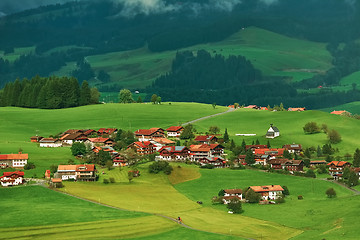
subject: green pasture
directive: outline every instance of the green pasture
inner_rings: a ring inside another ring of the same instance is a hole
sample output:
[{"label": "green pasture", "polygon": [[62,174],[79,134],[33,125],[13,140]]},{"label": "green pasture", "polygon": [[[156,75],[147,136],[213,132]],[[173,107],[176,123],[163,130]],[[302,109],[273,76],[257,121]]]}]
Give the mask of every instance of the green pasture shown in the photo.
[{"label": "green pasture", "polygon": [[[245,216],[272,222],[304,232],[294,239],[319,239],[319,237],[329,239],[338,239],[345,235],[350,239],[356,239],[357,224],[355,220],[359,213],[359,196],[353,196],[350,191],[333,183],[322,180],[291,176],[274,173],[267,173],[259,171],[249,170],[214,169],[212,170],[200,169],[202,177],[195,180],[178,184],[174,186],[178,191],[193,200],[203,201],[203,205],[208,208],[219,210],[226,212],[226,207],[223,205],[211,205],[211,198],[217,195],[221,189],[242,188],[254,185],[285,185],[289,188],[290,194],[286,199],[285,204],[273,205],[243,204],[244,213],[240,216],[235,216],[241,218]],[[330,187],[334,188],[337,194],[337,198],[331,199],[327,198],[325,192]],[[302,195],[304,199],[302,201],[297,199],[297,195]]]},{"label": "green pasture", "polygon": [[[360,121],[343,116],[334,115],[320,111],[290,112],[286,111],[280,112],[265,111],[249,109],[239,109],[230,113],[210,118],[196,123],[196,128],[200,131],[205,132],[213,125],[220,127],[222,134],[226,127],[230,136],[237,144],[241,144],[242,140],[245,139],[246,143],[250,144],[258,138],[261,144],[266,144],[268,139],[264,136],[272,123],[280,130],[280,137],[269,140],[272,147],[280,147],[285,144],[298,143],[306,147],[322,145],[329,142],[325,133],[311,134],[305,134],[303,128],[305,124],[312,121],[317,123],[321,126],[322,123],[327,124],[328,128],[337,130],[340,134],[342,138],[341,142],[332,146],[340,150],[335,155],[343,156],[346,153],[353,153],[359,146],[359,140],[355,133],[360,131]],[[250,137],[236,136],[236,134],[256,134],[256,136]]]},{"label": "green pasture", "polygon": [[[101,92],[100,95],[100,100],[101,102],[110,103],[118,103],[119,101],[119,92]],[[140,94],[133,93],[132,96],[134,101],[137,101],[138,97],[140,96],[144,103],[144,100],[147,94],[145,93],[138,93]],[[169,104],[167,103],[162,103],[165,104]]]},{"label": "green pasture", "polygon": [[355,72],[343,78],[340,82],[341,85],[347,85],[351,86],[352,89],[352,84],[355,83],[357,84],[357,87],[359,87],[360,81],[360,71],[356,72]]},{"label": "green pasture", "polygon": [[[220,54],[226,57],[230,55],[242,55],[249,59],[252,63],[266,75],[287,77],[292,81],[299,81],[303,79],[309,78],[318,73],[322,73],[331,67],[331,56],[327,50],[325,44],[291,38],[265,30],[253,27],[249,27],[236,33],[223,41],[212,43],[197,45],[177,50],[179,51],[186,50],[195,51],[203,49],[208,51],[212,54]],[[150,52],[146,47],[140,49],[122,52],[115,52],[87,57],[88,61],[95,70],[104,70],[110,74],[113,82],[115,82],[122,86],[132,88],[142,88],[151,84],[154,79],[163,74],[171,70],[171,63],[175,56],[177,51],[167,51],[159,53]]]},{"label": "green pasture", "polygon": [[[3,213],[0,216],[1,225],[0,228],[0,233],[4,230],[3,228],[22,227],[48,225],[55,224],[63,224],[106,220],[123,219],[136,218],[148,216],[148,214],[129,211],[123,211],[110,208],[82,200],[39,186],[20,186],[22,187],[4,188],[0,188],[0,201]],[[15,217],[13,216],[21,216],[21,218]]]},{"label": "green pasture", "polygon": [[167,128],[172,125],[177,125],[201,117],[225,111],[227,108],[219,106],[215,109],[210,105],[193,103],[172,103],[171,105],[167,104],[158,105],[148,104],[102,104],[73,108],[53,110],[30,109],[6,107],[0,109],[0,153],[17,153],[20,147],[24,153],[29,153],[29,161],[34,162],[36,166],[34,170],[25,171],[27,178],[35,175],[40,178],[48,167],[53,164],[67,163],[69,159],[75,159],[72,155],[69,147],[53,148],[40,148],[38,143],[30,143],[30,137],[36,135],[47,137],[66,131],[68,129],[85,129],[89,128],[97,130],[102,127],[113,127],[125,129],[133,131],[142,128],[160,127]]},{"label": "green pasture", "polygon": [[329,113],[335,110],[345,110],[353,114],[360,114],[360,102],[356,101],[358,102],[353,102],[337,106],[328,108],[320,109],[320,110],[325,112],[329,112]]},{"label": "green pasture", "polygon": [[11,62],[15,61],[17,59],[22,55],[27,54],[29,54],[35,51],[35,46],[33,46],[29,47],[15,48],[13,53],[6,54],[5,55],[3,51],[0,51],[0,57]]}]

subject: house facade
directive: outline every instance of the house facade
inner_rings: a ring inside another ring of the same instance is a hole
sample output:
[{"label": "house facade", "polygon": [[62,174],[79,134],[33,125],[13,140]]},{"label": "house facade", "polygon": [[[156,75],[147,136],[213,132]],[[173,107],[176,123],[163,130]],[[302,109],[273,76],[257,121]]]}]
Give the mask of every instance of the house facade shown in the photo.
[{"label": "house facade", "polygon": [[267,185],[265,186],[250,186],[251,189],[255,192],[261,194],[261,199],[264,200],[275,200],[282,196],[282,191],[284,191],[284,189],[279,185]]},{"label": "house facade", "polygon": [[151,128],[149,129],[140,129],[134,132],[135,137],[138,138],[139,141],[149,141],[154,138],[156,137],[160,137],[162,138],[165,136],[164,131],[164,129],[160,128]]},{"label": "house facade", "polygon": [[301,144],[286,144],[288,145],[283,145],[283,147],[281,148],[283,148],[289,152],[290,153],[294,153],[298,154],[302,151],[302,147]]},{"label": "house facade", "polygon": [[209,144],[214,143],[218,141],[217,137],[212,135],[199,135],[201,136],[196,136],[194,140],[194,141],[198,142],[202,144]]},{"label": "house facade", "polygon": [[62,145],[62,144],[61,140],[52,138],[43,138],[38,142],[40,143],[40,147],[61,147]]},{"label": "house facade", "polygon": [[141,155],[146,155],[153,154],[155,152],[155,148],[154,144],[153,144],[149,141],[146,141],[142,142],[135,142],[129,145],[128,148],[128,149],[130,148],[135,149],[138,154]]},{"label": "house facade", "polygon": [[58,168],[57,172],[54,177],[55,178],[60,178],[64,181],[68,180],[83,181],[95,181],[96,179],[96,169],[94,164],[82,164],[78,165],[59,165]]},{"label": "house facade", "polygon": [[163,146],[168,146],[175,145],[175,142],[166,138],[153,138],[149,141],[154,145],[155,151],[159,151]]},{"label": "house facade", "polygon": [[226,189],[224,190],[223,203],[225,204],[229,204],[232,199],[236,198],[241,201],[243,200],[242,189]]},{"label": "house facade", "polygon": [[343,174],[344,169],[347,167],[351,167],[351,163],[344,161],[333,161],[327,164],[329,167],[329,174],[336,180],[341,179]]},{"label": "house facade", "polygon": [[27,164],[28,158],[28,154],[24,154],[21,152],[17,153],[19,154],[0,154],[0,168],[6,168],[10,167],[15,168],[25,168],[23,167]]},{"label": "house facade", "polygon": [[205,157],[203,158],[198,160],[198,161],[200,164],[200,166],[211,165],[215,167],[213,168],[223,168],[227,166],[227,163],[225,159],[220,157]]},{"label": "house facade", "polygon": [[181,134],[181,133],[184,129],[184,127],[180,126],[173,126],[169,127],[167,130],[166,128],[167,134],[167,136],[170,137],[179,138]]},{"label": "house facade", "polygon": [[189,158],[190,155],[189,150],[187,147],[183,146],[164,146],[158,151],[160,155],[155,157],[157,160],[174,161],[184,161]]},{"label": "house facade", "polygon": [[3,172],[3,176],[0,177],[0,179],[1,185],[5,187],[10,186],[14,186],[18,185],[23,184],[23,180],[24,172],[20,171],[17,171],[13,172]]}]

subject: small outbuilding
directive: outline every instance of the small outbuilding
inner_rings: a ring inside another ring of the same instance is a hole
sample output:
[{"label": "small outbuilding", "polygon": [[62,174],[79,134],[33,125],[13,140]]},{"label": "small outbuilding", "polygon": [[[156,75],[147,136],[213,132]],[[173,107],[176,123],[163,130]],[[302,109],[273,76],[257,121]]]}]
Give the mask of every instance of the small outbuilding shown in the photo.
[{"label": "small outbuilding", "polygon": [[272,125],[274,124],[270,124],[270,128],[268,130],[266,134],[266,138],[272,138],[272,139],[277,137],[280,136],[280,132],[278,128],[274,126]]}]

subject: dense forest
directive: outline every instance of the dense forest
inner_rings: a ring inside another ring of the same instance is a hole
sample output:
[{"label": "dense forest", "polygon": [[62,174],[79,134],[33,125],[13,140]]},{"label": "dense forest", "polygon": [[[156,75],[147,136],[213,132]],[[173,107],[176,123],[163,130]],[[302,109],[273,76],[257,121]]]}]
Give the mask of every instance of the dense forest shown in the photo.
[{"label": "dense forest", "polygon": [[2,92],[0,92],[0,106],[12,106],[34,108],[54,109],[80,106],[82,105],[95,104],[99,102],[99,93],[96,88],[90,88],[87,81],[83,81],[80,87],[78,80],[72,77],[71,78],[65,77],[57,77],[43,78],[36,76],[29,80],[24,78],[21,82],[18,78],[14,83],[11,82],[6,84]]}]

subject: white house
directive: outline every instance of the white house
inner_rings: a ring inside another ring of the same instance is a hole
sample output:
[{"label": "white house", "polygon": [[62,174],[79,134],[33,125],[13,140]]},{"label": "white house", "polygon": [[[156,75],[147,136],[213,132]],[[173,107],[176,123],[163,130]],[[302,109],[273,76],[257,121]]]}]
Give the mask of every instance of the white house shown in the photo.
[{"label": "white house", "polygon": [[59,165],[58,167],[57,174],[61,175],[61,179],[64,180],[69,180],[71,179],[76,180],[77,177],[76,172],[76,165]]},{"label": "white house", "polygon": [[274,126],[272,125],[274,124],[270,124],[270,127],[268,131],[267,130],[266,138],[275,138],[279,136],[280,136],[280,132],[278,128]]},{"label": "white house", "polygon": [[167,130],[166,128],[167,134],[168,137],[173,137],[177,138],[180,137],[181,133],[184,129],[184,127],[180,126],[173,126],[169,127]]},{"label": "white house", "polygon": [[251,186],[250,188],[255,192],[261,194],[262,201],[263,200],[275,200],[282,196],[282,191],[284,191],[284,189],[279,185],[267,185],[265,186]]},{"label": "white house", "polygon": [[4,171],[3,176],[0,177],[0,181],[2,186],[11,186],[18,185],[23,183],[23,180],[24,172],[18,171],[14,171],[16,172],[5,172]]},{"label": "white house", "polygon": [[20,152],[17,154],[0,154],[0,168],[5,168],[9,167],[16,168],[22,168],[27,164],[28,158],[28,154],[24,154]]},{"label": "white house", "polygon": [[43,138],[38,142],[40,143],[40,147],[60,147],[62,146],[62,142],[58,139],[50,138]]},{"label": "white house", "polygon": [[223,203],[226,204],[230,203],[230,201],[234,198],[236,198],[241,201],[243,199],[242,196],[242,190],[240,189],[226,189],[224,190]]}]

